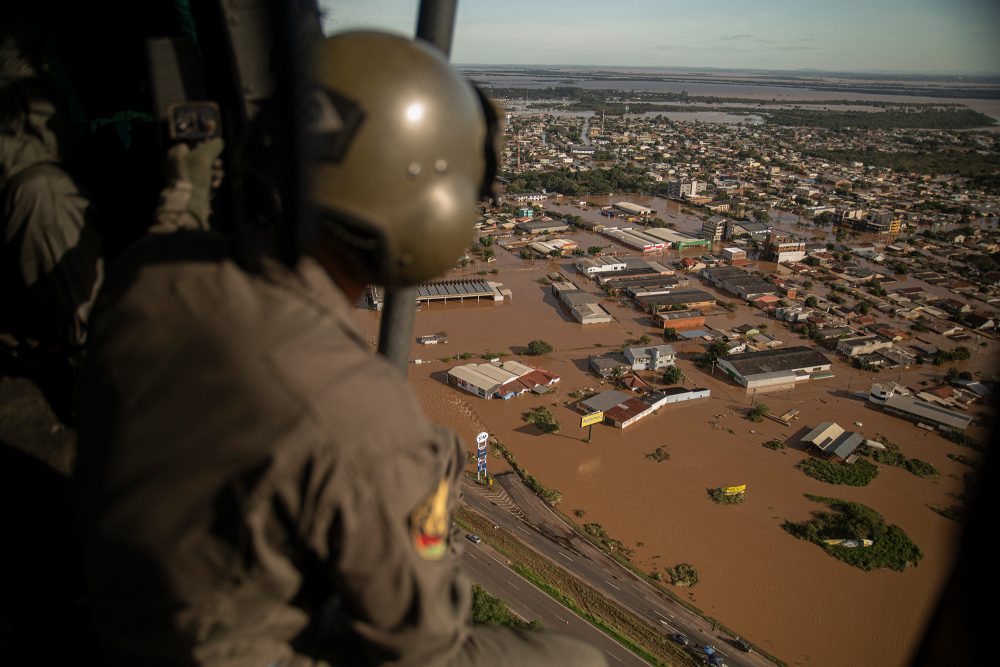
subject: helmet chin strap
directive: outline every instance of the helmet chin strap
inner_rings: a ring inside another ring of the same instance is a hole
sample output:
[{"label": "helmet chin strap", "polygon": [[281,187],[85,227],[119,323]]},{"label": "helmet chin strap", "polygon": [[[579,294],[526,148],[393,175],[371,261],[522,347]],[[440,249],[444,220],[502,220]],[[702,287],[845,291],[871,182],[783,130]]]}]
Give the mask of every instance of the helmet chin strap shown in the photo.
[{"label": "helmet chin strap", "polygon": [[320,242],[330,248],[334,249],[336,253],[364,283],[372,283],[382,285],[390,285],[395,283],[393,267],[389,265],[389,253],[386,246],[387,240],[378,228],[345,215],[322,209],[319,213],[320,219]]}]

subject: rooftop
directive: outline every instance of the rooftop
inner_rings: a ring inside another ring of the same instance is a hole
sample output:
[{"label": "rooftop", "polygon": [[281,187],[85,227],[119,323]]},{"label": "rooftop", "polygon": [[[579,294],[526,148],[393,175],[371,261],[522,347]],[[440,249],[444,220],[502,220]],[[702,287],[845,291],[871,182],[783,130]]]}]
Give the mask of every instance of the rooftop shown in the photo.
[{"label": "rooftop", "polygon": [[592,412],[601,411],[606,411],[632,398],[629,394],[615,390],[610,390],[598,394],[580,402],[580,404]]},{"label": "rooftop", "polygon": [[766,373],[778,373],[818,366],[830,366],[832,362],[815,348],[803,346],[794,346],[787,348],[768,350],[731,355],[720,359],[729,365],[744,377]]}]

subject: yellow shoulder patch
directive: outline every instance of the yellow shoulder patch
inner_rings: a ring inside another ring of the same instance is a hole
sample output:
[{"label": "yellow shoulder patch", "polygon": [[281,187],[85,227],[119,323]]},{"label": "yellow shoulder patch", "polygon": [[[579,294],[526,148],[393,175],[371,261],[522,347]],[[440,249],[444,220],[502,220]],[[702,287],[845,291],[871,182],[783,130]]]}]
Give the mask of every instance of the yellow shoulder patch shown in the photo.
[{"label": "yellow shoulder patch", "polygon": [[449,520],[447,508],[450,486],[446,479],[442,477],[435,490],[410,514],[410,528],[413,541],[417,553],[426,560],[439,560],[446,554],[449,529]]}]

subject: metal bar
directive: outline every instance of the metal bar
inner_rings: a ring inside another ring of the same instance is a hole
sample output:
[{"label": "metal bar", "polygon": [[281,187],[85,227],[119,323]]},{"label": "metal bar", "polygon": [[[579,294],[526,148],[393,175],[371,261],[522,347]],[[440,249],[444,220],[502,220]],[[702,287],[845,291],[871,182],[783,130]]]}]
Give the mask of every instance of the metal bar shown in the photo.
[{"label": "metal bar", "polygon": [[457,5],[457,0],[422,0],[419,11],[416,38],[427,41],[443,51],[446,57],[450,56]]},{"label": "metal bar", "polygon": [[[407,371],[408,361],[415,320],[415,306],[417,291],[415,287],[387,289],[380,327],[379,351],[405,375]],[[416,37],[429,43],[440,49],[446,57],[450,55],[457,5],[457,0],[422,0],[419,9]]]}]

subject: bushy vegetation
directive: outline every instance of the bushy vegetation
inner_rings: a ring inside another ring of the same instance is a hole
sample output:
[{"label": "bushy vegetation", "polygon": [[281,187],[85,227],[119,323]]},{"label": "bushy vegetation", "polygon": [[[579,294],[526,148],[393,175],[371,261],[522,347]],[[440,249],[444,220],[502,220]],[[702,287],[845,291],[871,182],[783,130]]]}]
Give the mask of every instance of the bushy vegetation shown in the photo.
[{"label": "bushy vegetation", "polygon": [[730,494],[725,494],[722,488],[707,489],[710,499],[718,504],[727,505],[740,504],[744,502],[746,493]]},{"label": "bushy vegetation", "polygon": [[982,113],[967,108],[942,110],[934,109],[923,109],[918,111],[902,110],[889,110],[878,112],[812,110],[808,109],[790,109],[770,110],[766,112],[768,122],[779,125],[830,128],[885,129],[902,128],[925,129],[964,129],[996,125],[996,120]]},{"label": "bushy vegetation", "polygon": [[763,443],[764,447],[774,450],[778,450],[785,449],[787,445],[782,441],[777,439],[773,439]]},{"label": "bushy vegetation", "polygon": [[766,404],[760,403],[753,407],[747,414],[746,419],[752,422],[758,423],[763,421],[764,416],[770,412],[770,408]]},{"label": "bushy vegetation", "polygon": [[796,466],[807,475],[821,481],[832,484],[855,486],[866,486],[878,476],[878,467],[864,459],[858,459],[853,464],[839,463],[818,459],[805,459]]},{"label": "bushy vegetation", "polygon": [[543,433],[554,434],[560,431],[561,426],[548,409],[543,406],[531,409],[523,415],[523,419],[539,428]]},{"label": "bushy vegetation", "polygon": [[[785,521],[783,528],[795,537],[813,542],[835,557],[851,565],[867,571],[884,568],[902,571],[908,566],[915,566],[924,556],[918,546],[911,541],[903,530],[895,525],[888,526],[879,513],[864,505],[839,499],[805,494],[808,499],[828,506],[833,512],[814,511],[810,520],[799,523]],[[875,543],[869,548],[852,548],[824,544],[824,539],[870,539]]]},{"label": "bushy vegetation", "polygon": [[571,172],[567,169],[525,172],[511,176],[507,191],[512,193],[535,192],[542,190],[573,196],[586,195],[606,195],[613,192],[652,192],[655,186],[643,168],[615,166],[610,169],[594,169],[586,171]]},{"label": "bushy vegetation", "polygon": [[989,177],[1000,168],[1000,157],[994,154],[984,155],[973,151],[967,152],[948,150],[942,150],[911,152],[899,152],[856,150],[832,150],[810,149],[807,154],[826,160],[843,164],[862,162],[866,165],[891,168],[896,171],[930,174],[953,174],[982,179],[984,185],[990,185]]},{"label": "bushy vegetation", "polygon": [[969,349],[963,346],[958,346],[950,351],[941,350],[937,350],[932,359],[934,365],[940,365],[952,361],[961,361],[968,360],[971,356]]},{"label": "bushy vegetation", "polygon": [[947,454],[948,458],[957,462],[968,466],[976,470],[980,469],[981,464],[979,460],[960,454]]},{"label": "bushy vegetation", "polygon": [[690,587],[696,585],[699,581],[699,575],[697,570],[689,563],[679,563],[673,567],[666,569],[666,573],[672,585],[682,587]]},{"label": "bushy vegetation", "polygon": [[663,376],[663,382],[666,384],[671,385],[679,383],[683,376],[682,371],[675,365],[670,365],[665,370]]},{"label": "bushy vegetation", "polygon": [[506,601],[489,593],[478,584],[473,584],[472,622],[478,624],[500,625],[517,629],[538,630],[543,628],[542,623],[536,619],[529,623],[522,620],[511,612]]},{"label": "bushy vegetation", "polygon": [[987,448],[983,444],[963,432],[949,429],[940,430],[940,434],[947,439],[957,444],[979,451],[983,451]]},{"label": "bushy vegetation", "polygon": [[658,447],[652,452],[646,453],[645,457],[650,460],[657,462],[662,462],[670,460],[671,456],[668,447]]},{"label": "bushy vegetation", "polygon": [[633,552],[620,541],[609,536],[605,529],[598,523],[587,523],[583,525],[584,532],[591,537],[599,544],[610,551],[617,549],[619,555],[627,559],[631,558]]},{"label": "bushy vegetation", "polygon": [[859,450],[860,454],[870,457],[879,463],[902,468],[919,477],[930,477],[939,475],[938,470],[931,464],[922,460],[909,458],[900,451],[898,446],[883,437],[879,437],[878,441],[884,445],[885,449],[863,446]]},{"label": "bushy vegetation", "polygon": [[537,339],[539,340],[533,340],[528,343],[525,354],[535,356],[551,353],[554,349],[551,344],[543,340]]},{"label": "bushy vegetation", "polygon": [[698,366],[704,368],[710,367],[718,358],[726,355],[727,349],[725,342],[718,340],[711,344],[706,350],[705,354],[698,357],[695,361]]},{"label": "bushy vegetation", "polygon": [[965,510],[961,507],[949,507],[929,506],[932,511],[944,517],[959,523],[963,523],[965,519]]}]

